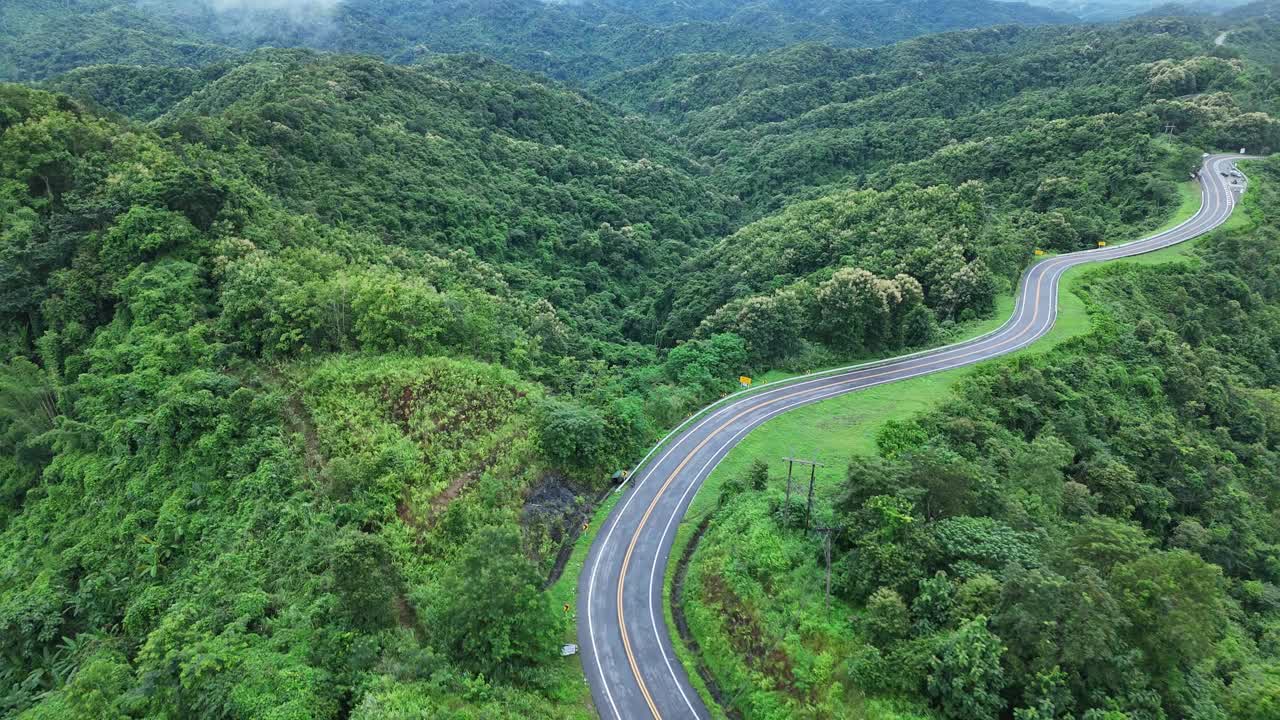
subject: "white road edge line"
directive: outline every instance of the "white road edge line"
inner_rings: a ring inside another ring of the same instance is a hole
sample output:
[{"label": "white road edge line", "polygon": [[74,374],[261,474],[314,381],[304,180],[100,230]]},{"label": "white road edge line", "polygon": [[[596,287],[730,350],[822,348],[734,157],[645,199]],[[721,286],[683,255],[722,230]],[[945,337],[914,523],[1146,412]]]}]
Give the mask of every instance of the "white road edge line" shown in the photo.
[{"label": "white road edge line", "polygon": [[[1053,329],[1059,311],[1058,290],[1062,275],[1069,269],[1078,265],[1141,255],[1178,244],[1216,228],[1230,217],[1210,218],[1209,226],[1186,238],[1172,239],[1173,235],[1218,209],[1217,197],[1201,182],[1201,207],[1188,219],[1169,229],[1143,239],[1112,248],[1080,251],[1057,256],[1031,266],[1023,275],[1024,281],[1037,270],[1042,274],[1056,272],[1050,281],[1050,293],[1054,300],[1048,324],[1032,336],[997,355],[878,381],[852,389],[838,388],[796,401],[769,413],[759,422],[744,428],[718,448],[695,476],[674,508],[678,511],[691,491],[700,488],[718,455],[746,433],[775,416],[800,405],[809,404],[838,395],[979,363],[1015,352],[1035,342]],[[696,424],[694,431],[725,412],[772,393],[755,392],[768,387],[786,384],[788,389],[798,389],[815,381],[808,378],[828,379],[838,382],[854,382],[856,378],[840,380],[840,375],[899,362],[923,355],[943,355],[962,346],[975,346],[1020,321],[1026,309],[1025,301],[1017,313],[995,330],[968,340],[890,358],[774,381],[713,403],[689,417],[654,446],[636,466],[636,471],[643,469],[643,478],[637,480],[637,490],[652,474],[653,468],[661,465],[681,443],[675,443],[650,467],[645,462],[670,439],[696,419],[720,403],[729,402]],[[602,687],[615,715],[622,718],[608,685],[597,649],[592,610],[594,589],[600,562],[623,515],[637,493],[632,493],[620,510],[612,514],[610,527],[596,554],[588,584],[587,610],[588,618],[588,635]],[[656,553],[649,580],[649,614],[656,638],[661,646],[652,599],[658,557]],[[697,713],[683,688],[667,655],[663,652],[667,669],[685,701],[696,718]],[[661,548],[678,513],[672,512],[657,546]],[[1238,157],[1224,156],[1213,160],[1209,168],[1215,173],[1221,162],[1238,161]],[[1232,209],[1235,204],[1230,197],[1225,207]],[[1223,187],[1211,174],[1212,182]],[[1022,296],[1029,286],[1024,285]]]}]

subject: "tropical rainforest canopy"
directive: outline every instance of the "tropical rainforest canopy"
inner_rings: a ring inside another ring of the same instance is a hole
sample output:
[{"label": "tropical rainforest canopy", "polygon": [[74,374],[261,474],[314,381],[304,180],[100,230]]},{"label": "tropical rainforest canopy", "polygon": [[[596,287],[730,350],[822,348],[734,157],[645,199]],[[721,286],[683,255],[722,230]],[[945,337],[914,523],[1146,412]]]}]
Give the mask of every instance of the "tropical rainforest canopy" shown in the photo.
[{"label": "tropical rainforest canopy", "polygon": [[[1038,250],[1067,251],[1134,237],[1165,222],[1204,150],[1280,148],[1280,78],[1270,69],[1280,32],[1265,2],[1231,16],[1241,44],[1214,45],[1222,20],[1180,15],[1085,27],[1059,12],[1002,2],[706,2],[669,6],[626,0],[592,2],[353,0],[297,6],[138,0],[6,0],[0,7],[0,77],[23,84],[0,84],[0,718],[591,718],[580,670],[556,652],[573,628],[548,589],[607,479],[697,407],[734,389],[739,374],[810,369],[939,344],[993,313]],[[1105,321],[1095,333],[1033,361],[1003,363],[972,376],[960,398],[932,414],[882,429],[879,457],[853,458],[838,511],[852,529],[838,539],[837,588],[845,619],[807,634],[835,648],[764,672],[774,689],[749,695],[749,717],[1275,718],[1280,690],[1280,426],[1275,223],[1280,172],[1269,164],[1250,210],[1258,228],[1206,242],[1198,264],[1173,271],[1099,272],[1087,295]],[[703,603],[756,610],[783,568],[764,554],[704,566]],[[820,546],[768,507],[768,496],[745,491],[725,508],[720,532],[757,533],[811,563]],[[854,696],[888,699],[869,716]],[[727,644],[749,664],[758,647]]]}]

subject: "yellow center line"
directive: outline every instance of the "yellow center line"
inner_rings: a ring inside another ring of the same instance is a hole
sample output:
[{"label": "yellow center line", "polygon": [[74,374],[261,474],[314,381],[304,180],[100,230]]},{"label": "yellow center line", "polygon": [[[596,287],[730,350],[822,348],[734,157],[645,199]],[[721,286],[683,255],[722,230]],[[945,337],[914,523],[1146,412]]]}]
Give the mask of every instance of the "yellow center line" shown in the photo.
[{"label": "yellow center line", "polygon": [[[624,647],[631,670],[639,688],[656,720],[663,720],[643,678],[632,650],[626,623],[623,598],[626,576],[630,562],[642,532],[652,513],[675,479],[693,458],[701,450],[727,427],[748,414],[777,403],[824,388],[809,388],[781,396],[752,406],[721,424],[684,457],[680,463],[669,475],[649,505],[632,537],[622,562],[617,591],[617,614]],[[1014,344],[1039,324],[1035,320],[1039,313],[1041,292],[1045,278],[1050,273],[1047,269],[1036,281],[1032,311],[1032,323],[1012,337],[989,346],[983,346],[957,356],[948,356],[944,351],[929,361],[909,369],[916,369],[963,359]],[[908,368],[898,367],[881,373],[854,378],[842,382],[865,381],[893,375]],[[1206,186],[1202,191],[1202,208],[1187,223],[1194,221],[1209,205],[1209,191]],[[1074,265],[1069,259],[1064,257],[1047,261],[1046,266],[1064,260],[1066,265]],[[1113,258],[1103,253],[1099,260],[1119,259],[1129,255],[1122,253]]]},{"label": "yellow center line", "polygon": [[[649,505],[634,533],[623,559],[617,590],[617,614],[625,652],[630,666],[639,688],[656,720],[663,720],[643,679],[634,655],[626,627],[623,596],[626,576],[631,558],[638,543],[640,535],[656,506],[675,479],[696,454],[700,451],[725,428],[748,414],[769,406],[812,391],[807,389],[778,397],[755,405],[734,416],[718,427],[685,456],[677,467],[670,474]],[[1016,342],[1029,332],[1037,323],[1033,322],[1015,336],[988,347],[982,347],[959,356],[938,358],[920,367],[966,358]],[[1041,290],[1046,273],[1042,273],[1036,284],[1032,318],[1038,317]],[[858,378],[864,381],[895,374],[906,368],[899,367],[890,371]]]}]

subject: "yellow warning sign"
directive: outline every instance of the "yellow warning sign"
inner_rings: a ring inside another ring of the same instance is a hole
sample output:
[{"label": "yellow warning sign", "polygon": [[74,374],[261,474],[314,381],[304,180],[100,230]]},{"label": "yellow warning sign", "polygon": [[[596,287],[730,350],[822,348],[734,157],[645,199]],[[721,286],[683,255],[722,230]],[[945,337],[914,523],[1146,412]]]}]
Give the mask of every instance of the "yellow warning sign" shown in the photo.
[{"label": "yellow warning sign", "polygon": [[746,387],[750,387],[752,384],[752,378],[747,376],[740,376],[739,381],[742,386]]},{"label": "yellow warning sign", "polygon": [[1105,247],[1107,246],[1107,242],[1105,241],[1099,241],[1097,244],[1098,247]]},{"label": "yellow warning sign", "polygon": [[1039,256],[1043,256],[1045,253],[1045,251],[1041,249],[1035,249],[1034,251],[1034,255]]}]

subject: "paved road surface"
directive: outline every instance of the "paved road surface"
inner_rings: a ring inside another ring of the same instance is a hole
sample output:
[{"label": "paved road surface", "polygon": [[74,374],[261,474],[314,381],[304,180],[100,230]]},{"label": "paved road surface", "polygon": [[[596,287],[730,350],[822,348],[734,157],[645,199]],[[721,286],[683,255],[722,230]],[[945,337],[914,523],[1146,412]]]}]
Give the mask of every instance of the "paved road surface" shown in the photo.
[{"label": "paved road surface", "polygon": [[724,455],[751,430],[770,418],[792,408],[877,385],[972,364],[1023,348],[1050,331],[1056,319],[1059,284],[1064,271],[1077,265],[1145,253],[1183,242],[1215,228],[1229,218],[1241,189],[1222,176],[1240,156],[1222,155],[1210,157],[1201,173],[1202,207],[1194,216],[1174,229],[1133,243],[1051,257],[1032,266],[1023,277],[1013,316],[999,330],[960,344],[742,394],[676,432],[671,441],[632,480],[592,546],[579,581],[577,622],[582,658],[598,712],[603,719],[710,718],[709,713],[689,681],[687,671],[675,657],[663,610],[663,578],[676,528],[698,487]]}]

